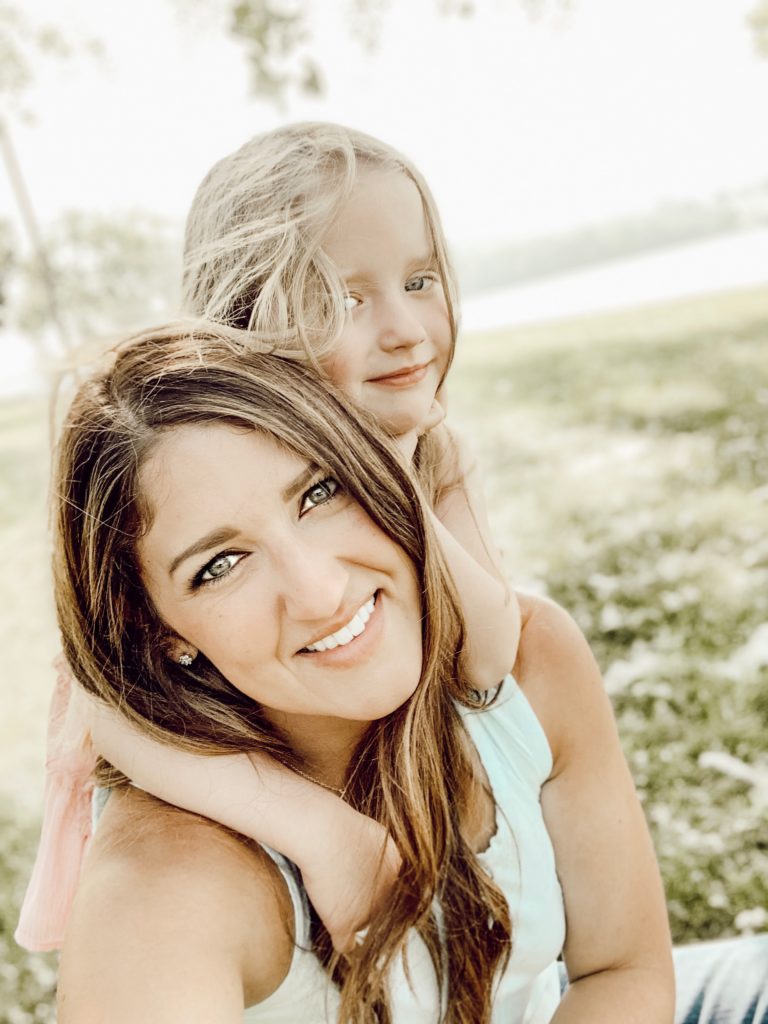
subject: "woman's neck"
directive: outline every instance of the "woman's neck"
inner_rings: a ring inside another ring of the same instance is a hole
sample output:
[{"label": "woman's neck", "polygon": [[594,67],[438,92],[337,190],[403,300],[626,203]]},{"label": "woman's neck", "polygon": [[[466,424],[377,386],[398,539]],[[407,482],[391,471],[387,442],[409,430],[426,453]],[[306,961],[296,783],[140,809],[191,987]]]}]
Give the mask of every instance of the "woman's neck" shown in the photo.
[{"label": "woman's neck", "polygon": [[369,727],[370,723],[323,716],[297,715],[270,709],[267,713],[270,720],[286,737],[296,754],[304,760],[307,775],[320,784],[335,790],[343,789],[350,760],[355,750]]}]

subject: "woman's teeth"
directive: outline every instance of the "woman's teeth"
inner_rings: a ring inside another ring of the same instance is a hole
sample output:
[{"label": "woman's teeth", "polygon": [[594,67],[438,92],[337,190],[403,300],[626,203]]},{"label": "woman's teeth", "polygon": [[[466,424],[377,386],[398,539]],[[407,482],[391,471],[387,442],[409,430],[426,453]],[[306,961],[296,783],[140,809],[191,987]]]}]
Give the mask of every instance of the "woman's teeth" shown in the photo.
[{"label": "woman's teeth", "polygon": [[320,652],[347,645],[356,637],[364,632],[368,620],[374,609],[375,595],[362,606],[348,623],[337,631],[307,646],[304,650],[311,652]]}]

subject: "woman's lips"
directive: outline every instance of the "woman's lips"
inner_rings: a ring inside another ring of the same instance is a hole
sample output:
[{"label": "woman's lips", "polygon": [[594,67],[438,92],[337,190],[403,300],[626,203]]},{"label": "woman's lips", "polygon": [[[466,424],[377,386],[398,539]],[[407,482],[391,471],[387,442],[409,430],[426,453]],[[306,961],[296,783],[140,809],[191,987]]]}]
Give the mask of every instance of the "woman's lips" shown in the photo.
[{"label": "woman's lips", "polygon": [[312,664],[318,667],[341,668],[351,667],[365,661],[378,645],[384,626],[383,594],[379,589],[375,595],[375,604],[363,632],[344,645],[323,651],[309,651],[303,650],[297,653],[298,657],[311,660]]},{"label": "woman's lips", "polygon": [[427,363],[397,371],[391,374],[369,379],[368,383],[374,384],[390,388],[405,388],[421,382],[426,375],[431,363]]}]

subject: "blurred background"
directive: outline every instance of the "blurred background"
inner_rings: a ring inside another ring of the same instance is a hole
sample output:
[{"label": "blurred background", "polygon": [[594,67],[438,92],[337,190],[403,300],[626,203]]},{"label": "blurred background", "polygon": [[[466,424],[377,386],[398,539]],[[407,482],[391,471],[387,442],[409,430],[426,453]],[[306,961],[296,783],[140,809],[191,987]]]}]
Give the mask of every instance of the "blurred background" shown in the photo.
[{"label": "blurred background", "polygon": [[514,584],[553,596],[575,614],[598,654],[664,873],[674,938],[682,942],[768,929],[768,686],[768,146],[768,2],[761,0],[410,0],[136,0],[130,5],[84,0],[0,0],[0,497],[0,939],[0,1022],[51,1022],[55,960],[19,951],[11,938],[40,823],[46,715],[57,643],[49,580],[46,502],[51,381],[88,346],[176,312],[183,219],[197,185],[212,163],[253,135],[288,120],[327,119],[358,126],[404,150],[424,172],[440,207],[463,289],[463,328],[450,385],[452,417],[472,441],[485,468],[492,520]]}]

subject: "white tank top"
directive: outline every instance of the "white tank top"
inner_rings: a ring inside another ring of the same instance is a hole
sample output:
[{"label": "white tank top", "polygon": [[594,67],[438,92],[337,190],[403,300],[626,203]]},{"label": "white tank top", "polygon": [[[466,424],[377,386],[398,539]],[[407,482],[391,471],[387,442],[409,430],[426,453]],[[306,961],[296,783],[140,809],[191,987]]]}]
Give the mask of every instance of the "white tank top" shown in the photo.
[{"label": "white tank top", "polygon": [[[560,987],[556,962],[565,938],[565,916],[552,845],[542,817],[540,790],[552,771],[552,757],[545,734],[528,701],[510,676],[496,705],[484,712],[462,711],[466,725],[484,766],[496,803],[496,831],[487,849],[478,858],[503,891],[509,903],[513,930],[513,950],[506,970],[498,981],[493,1004],[492,1024],[548,1024],[560,1000]],[[294,866],[278,853],[268,849],[287,885],[294,906],[296,943],[289,971],[277,990],[261,1003],[246,1010],[243,1022],[254,1024],[336,1024],[338,993],[310,949],[307,899]],[[437,1024],[441,1018],[441,994],[428,952],[415,930],[409,939],[407,956],[412,984],[411,988],[400,963],[393,972],[390,987],[393,1024]]]}]

